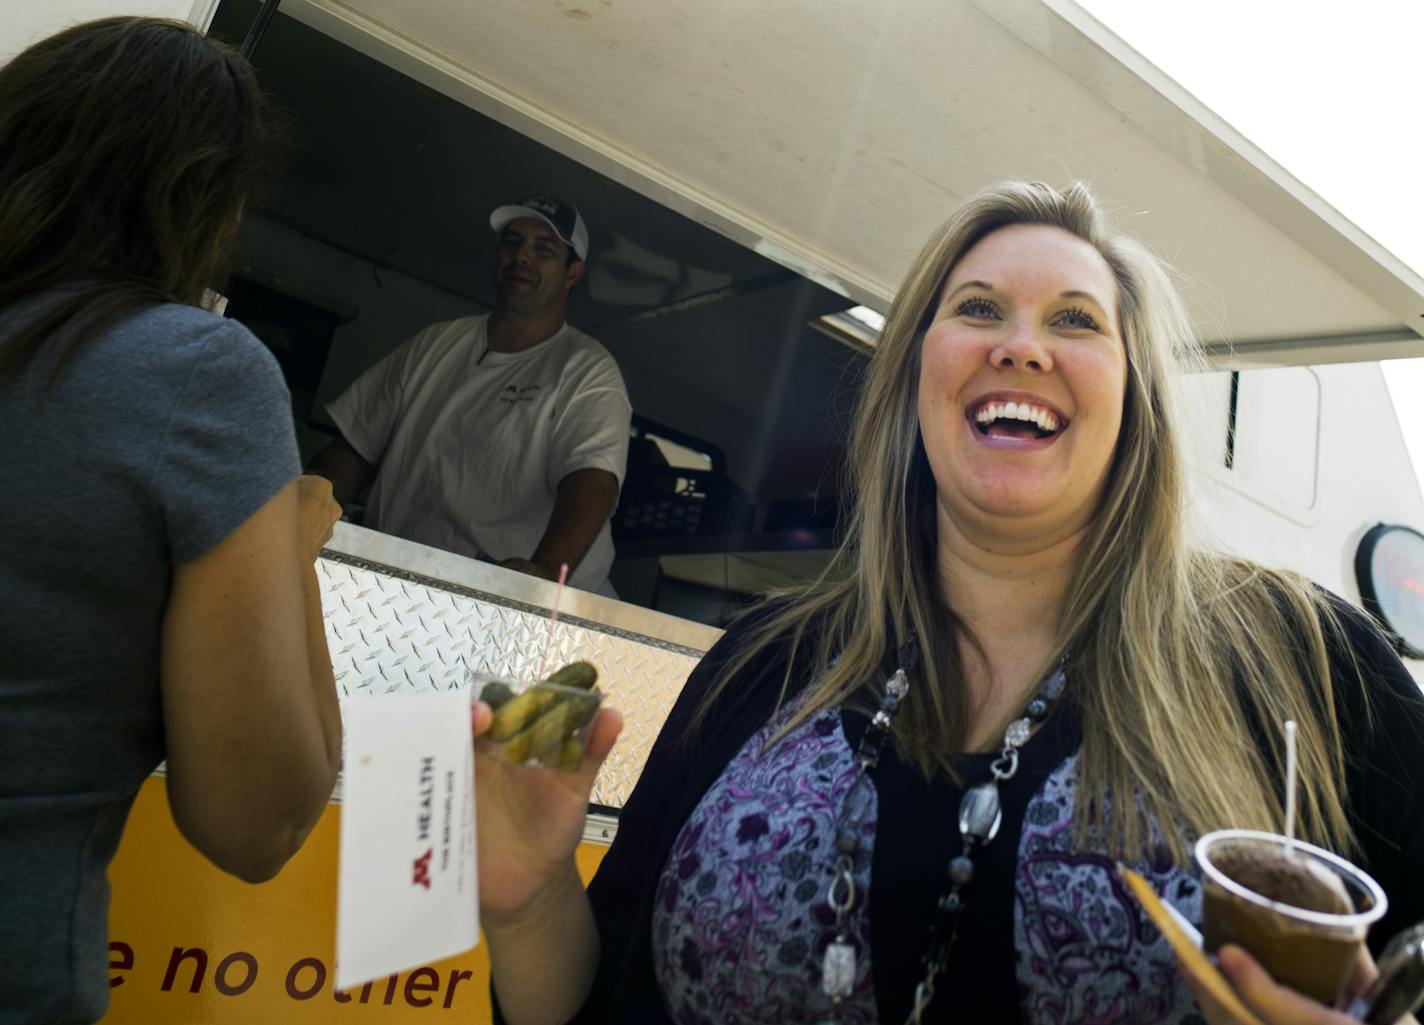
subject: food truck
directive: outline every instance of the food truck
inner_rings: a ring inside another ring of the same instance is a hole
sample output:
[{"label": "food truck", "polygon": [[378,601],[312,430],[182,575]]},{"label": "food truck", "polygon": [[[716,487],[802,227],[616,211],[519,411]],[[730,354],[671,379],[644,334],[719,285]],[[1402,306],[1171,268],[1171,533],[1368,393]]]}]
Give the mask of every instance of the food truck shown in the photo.
[{"label": "food truck", "polygon": [[[593,236],[587,278],[572,299],[569,320],[602,342],[620,363],[635,413],[629,470],[614,522],[616,599],[569,590],[552,625],[553,584],[343,522],[319,565],[331,654],[345,695],[463,687],[470,670],[528,678],[551,637],[552,661],[592,660],[628,725],[594,792],[580,865],[593,871],[661,723],[690,670],[746,596],[818,573],[834,542],[846,421],[882,314],[924,238],[964,196],[1001,177],[1088,181],[1127,229],[1174,264],[1213,367],[1187,380],[1194,500],[1208,543],[1306,574],[1337,593],[1379,608],[1407,655],[1419,655],[1424,506],[1378,361],[1424,355],[1424,281],[1070,0],[900,0],[894,4],[683,0],[425,0],[201,0],[12,0],[0,17],[7,53],[71,20],[136,11],[186,19],[234,43],[247,41],[263,80],[291,113],[300,144],[274,197],[244,225],[228,308],[274,350],[287,376],[304,457],[332,437],[324,406],[362,371],[423,325],[491,308],[494,241],[487,212],[534,190],[565,196],[581,207]],[[303,850],[275,881],[254,888],[223,876],[182,843],[167,816],[161,773],[144,787],[112,871],[111,1023],[487,1020],[487,975],[480,950],[343,993],[332,983],[339,794]]]}]

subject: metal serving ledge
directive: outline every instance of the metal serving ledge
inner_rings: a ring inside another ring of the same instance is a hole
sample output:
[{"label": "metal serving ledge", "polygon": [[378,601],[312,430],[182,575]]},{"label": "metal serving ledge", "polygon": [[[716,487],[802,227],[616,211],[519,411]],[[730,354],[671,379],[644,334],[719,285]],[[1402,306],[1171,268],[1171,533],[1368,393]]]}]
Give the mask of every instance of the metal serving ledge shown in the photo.
[{"label": "metal serving ledge", "polygon": [[[339,691],[343,696],[463,688],[471,669],[514,678],[532,678],[538,671],[557,589],[553,584],[489,564],[340,522],[318,565],[327,636]],[[592,803],[620,810],[640,775],[651,746],[693,666],[721,634],[720,630],[566,587],[549,647],[547,670],[579,658],[596,665],[607,702],[624,712],[625,728],[593,789]],[[590,823],[595,838],[609,839],[612,824],[601,818]]]}]

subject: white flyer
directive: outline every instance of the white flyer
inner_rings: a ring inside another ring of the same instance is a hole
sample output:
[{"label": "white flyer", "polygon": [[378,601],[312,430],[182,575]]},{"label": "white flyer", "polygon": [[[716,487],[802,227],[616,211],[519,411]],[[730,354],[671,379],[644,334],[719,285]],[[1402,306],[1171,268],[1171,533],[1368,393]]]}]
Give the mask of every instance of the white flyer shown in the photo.
[{"label": "white flyer", "polygon": [[346,698],[342,703],[344,739],[335,983],[341,990],[464,952],[479,942],[470,701],[468,691],[430,691]]}]

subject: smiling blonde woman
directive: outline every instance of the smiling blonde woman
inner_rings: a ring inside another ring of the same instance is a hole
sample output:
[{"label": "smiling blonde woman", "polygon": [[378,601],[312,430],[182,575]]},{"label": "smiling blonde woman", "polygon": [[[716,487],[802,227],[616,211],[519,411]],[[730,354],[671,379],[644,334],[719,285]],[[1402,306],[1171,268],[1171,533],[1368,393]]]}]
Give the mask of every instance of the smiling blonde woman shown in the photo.
[{"label": "smiling blonde woman", "polygon": [[[882,1021],[1181,1022],[1202,1020],[1165,944],[1116,880],[1115,862],[1131,863],[1188,917],[1200,917],[1200,886],[1187,854],[1193,837],[1222,826],[1281,829],[1279,721],[1300,723],[1302,835],[1356,857],[1391,893],[1391,915],[1376,936],[1424,915],[1424,753],[1424,698],[1385,641],[1360,613],[1301,579],[1190,546],[1173,378],[1195,344],[1178,295],[1161,265],[1139,245],[1114,233],[1087,188],[1009,182],[973,197],[927,244],[895,300],[861,395],[848,468],[855,509],[833,567],[807,588],[775,596],[732,627],[690,679],[621,818],[619,836],[585,898],[571,871],[572,844],[551,843],[483,891],[498,996],[508,1021],[855,1022]],[[483,866],[513,857],[500,835],[529,835],[532,800],[480,806]],[[598,762],[591,757],[582,776],[557,781],[531,775],[528,788],[564,787],[559,814],[573,823]],[[617,715],[607,713],[594,752],[611,745]],[[1249,1000],[1270,982],[1237,975]]]}]

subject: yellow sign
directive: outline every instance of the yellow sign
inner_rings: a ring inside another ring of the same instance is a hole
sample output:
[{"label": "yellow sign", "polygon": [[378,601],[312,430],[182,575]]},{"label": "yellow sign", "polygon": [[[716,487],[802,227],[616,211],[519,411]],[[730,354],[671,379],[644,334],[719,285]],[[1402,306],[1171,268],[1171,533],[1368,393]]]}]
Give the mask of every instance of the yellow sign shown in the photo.
[{"label": "yellow sign", "polygon": [[[333,975],[340,806],[330,805],[305,844],[275,880],[254,887],[217,871],[183,840],[169,816],[164,781],[154,777],[141,788],[110,873],[110,1009],[104,1025],[286,1025],[373,1021],[396,1024],[442,1017],[468,1024],[491,1021],[488,964],[483,944],[465,955],[411,970],[344,992],[334,990]],[[579,870],[588,880],[607,848],[586,843],[578,851]]]}]

